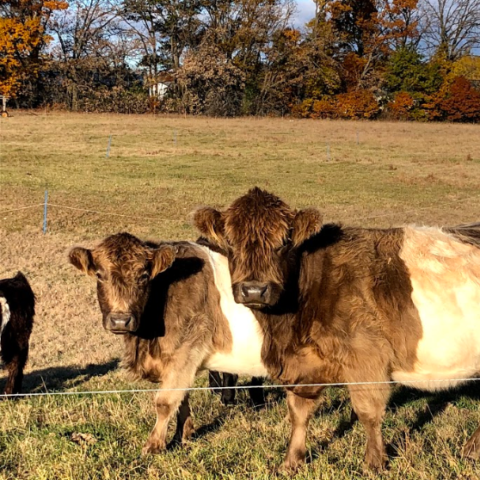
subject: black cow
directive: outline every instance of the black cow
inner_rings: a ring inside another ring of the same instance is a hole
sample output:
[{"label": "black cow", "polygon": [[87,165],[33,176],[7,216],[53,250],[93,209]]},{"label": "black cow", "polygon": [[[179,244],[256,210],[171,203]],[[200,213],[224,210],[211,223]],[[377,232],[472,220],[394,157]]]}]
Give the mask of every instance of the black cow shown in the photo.
[{"label": "black cow", "polygon": [[23,379],[23,370],[28,357],[29,341],[33,325],[33,319],[35,312],[35,296],[26,278],[22,273],[18,272],[14,278],[0,280],[0,358],[4,363],[8,372],[8,377],[4,393],[8,395],[20,393]]}]

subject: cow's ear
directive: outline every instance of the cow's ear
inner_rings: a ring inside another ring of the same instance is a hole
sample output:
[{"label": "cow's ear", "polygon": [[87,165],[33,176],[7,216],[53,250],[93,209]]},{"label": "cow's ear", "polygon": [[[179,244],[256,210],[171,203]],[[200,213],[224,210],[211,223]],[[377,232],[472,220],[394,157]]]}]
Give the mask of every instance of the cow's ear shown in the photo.
[{"label": "cow's ear", "polygon": [[175,259],[175,251],[173,247],[169,245],[162,245],[154,250],[151,262],[151,278],[153,278],[167,269],[171,266]]},{"label": "cow's ear", "polygon": [[323,216],[317,209],[309,208],[297,212],[293,222],[292,237],[292,244],[297,247],[317,233],[321,230],[323,222]]},{"label": "cow's ear", "polygon": [[75,247],[70,251],[69,255],[69,259],[70,263],[78,269],[91,276],[94,276],[96,272],[96,269],[91,250],[85,248],[79,247]]},{"label": "cow's ear", "polygon": [[225,227],[224,220],[221,213],[219,211],[209,207],[204,207],[196,210],[193,214],[193,221],[195,226],[200,232],[204,236],[211,242],[222,248],[226,247],[225,232]]}]

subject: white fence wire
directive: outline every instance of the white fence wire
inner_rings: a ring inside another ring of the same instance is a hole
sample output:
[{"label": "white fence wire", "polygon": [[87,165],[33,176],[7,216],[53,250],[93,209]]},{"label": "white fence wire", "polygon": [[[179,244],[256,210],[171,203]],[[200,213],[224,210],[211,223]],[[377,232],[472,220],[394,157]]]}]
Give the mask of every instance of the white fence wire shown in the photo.
[{"label": "white fence wire", "polygon": [[[320,388],[335,387],[372,386],[376,387],[397,385],[410,386],[415,386],[415,384],[424,384],[426,380],[410,380],[402,381],[391,380],[387,381],[344,382],[330,383],[289,384],[238,385],[223,387],[196,387],[174,388],[135,389],[72,391],[36,392],[12,394],[0,394],[0,398],[42,397],[51,396],[60,396],[93,395],[148,393],[186,391],[184,392],[203,391],[242,390],[257,389],[295,388],[298,387],[308,388],[315,387]],[[462,383],[480,381],[480,377],[473,377],[469,378],[428,379],[428,382]]]}]

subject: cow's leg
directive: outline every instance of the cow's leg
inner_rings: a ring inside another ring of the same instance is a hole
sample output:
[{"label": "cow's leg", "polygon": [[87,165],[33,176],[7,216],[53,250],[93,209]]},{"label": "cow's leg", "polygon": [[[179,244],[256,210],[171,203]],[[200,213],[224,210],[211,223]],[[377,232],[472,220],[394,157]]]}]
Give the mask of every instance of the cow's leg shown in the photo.
[{"label": "cow's leg", "polygon": [[193,420],[192,420],[189,403],[189,397],[188,392],[184,398],[180,405],[179,409],[177,413],[177,422],[176,431],[172,442],[175,444],[183,444],[187,442],[190,438],[194,432]]},{"label": "cow's leg", "polygon": [[390,394],[391,388],[387,385],[354,385],[349,387],[349,391],[354,411],[365,428],[367,436],[367,442],[365,460],[368,466],[374,469],[381,469],[385,464],[387,459],[381,431],[382,422]]},{"label": "cow's leg", "polygon": [[10,354],[10,350],[5,356],[5,360],[8,377],[4,393],[8,395],[13,394],[17,394],[21,392],[23,377],[23,372],[28,356],[28,343],[26,347],[14,346],[19,349],[14,353]]},{"label": "cow's leg", "polygon": [[226,388],[229,387],[236,386],[238,379],[238,375],[223,373],[223,381],[222,386],[225,388],[221,392],[221,399],[224,405],[230,405],[235,403],[236,389],[232,388]]},{"label": "cow's leg", "polygon": [[166,439],[168,424],[173,415],[178,411],[178,420],[176,438],[181,435],[182,440],[186,440],[193,432],[193,423],[191,418],[187,395],[189,389],[193,384],[197,372],[206,355],[205,348],[187,342],[182,348],[176,352],[175,361],[170,364],[163,378],[162,387],[155,396],[155,405],[157,416],[156,424],[152,430],[142,451],[143,454],[158,453],[166,448],[167,443]]},{"label": "cow's leg", "polygon": [[[250,388],[249,391],[250,398],[253,404],[257,407],[265,404],[265,392],[264,388]],[[255,386],[259,386],[263,385],[263,377],[253,377],[249,385]]]},{"label": "cow's leg", "polygon": [[480,458],[480,426],[473,434],[465,445],[463,452],[463,456],[476,460]]},{"label": "cow's leg", "polygon": [[173,415],[178,411],[181,423],[183,423],[183,428],[181,425],[182,437],[185,429],[192,430],[193,426],[190,416],[190,410],[188,405],[188,401],[183,402],[188,392],[184,390],[192,386],[198,366],[193,360],[179,353],[178,358],[184,357],[187,364],[184,363],[180,365],[172,364],[162,383],[162,389],[155,396],[155,405],[157,416],[157,421],[147,440],[146,444],[142,450],[142,454],[154,453],[158,453],[165,449],[167,444],[166,439],[168,424]]},{"label": "cow's leg", "polygon": [[222,387],[222,381],[221,374],[217,371],[209,371],[209,387],[213,389],[213,393],[221,394],[222,390],[216,388],[221,387]]},{"label": "cow's leg", "polygon": [[309,398],[302,397],[290,390],[287,391],[287,403],[292,427],[290,440],[287,452],[283,466],[283,470],[290,473],[294,472],[305,462],[306,448],[306,434],[309,421],[315,410],[317,405],[317,400],[322,389],[318,389],[318,394],[314,396],[309,396]]}]

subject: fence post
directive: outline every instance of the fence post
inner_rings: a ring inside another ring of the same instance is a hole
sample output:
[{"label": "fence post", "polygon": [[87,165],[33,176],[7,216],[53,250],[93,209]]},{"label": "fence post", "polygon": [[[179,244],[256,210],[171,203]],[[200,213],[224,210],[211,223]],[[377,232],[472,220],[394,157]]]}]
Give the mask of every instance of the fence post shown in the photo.
[{"label": "fence post", "polygon": [[48,190],[45,190],[44,206],[44,210],[43,229],[43,233],[46,234],[47,226],[47,210],[48,194]]},{"label": "fence post", "polygon": [[107,158],[109,158],[110,150],[111,145],[112,135],[111,136],[110,134],[107,148],[106,157]]}]

